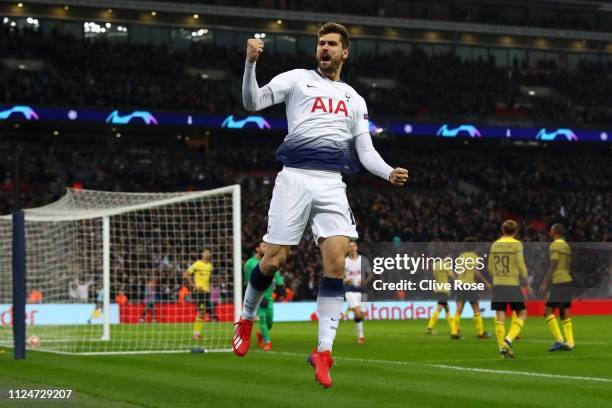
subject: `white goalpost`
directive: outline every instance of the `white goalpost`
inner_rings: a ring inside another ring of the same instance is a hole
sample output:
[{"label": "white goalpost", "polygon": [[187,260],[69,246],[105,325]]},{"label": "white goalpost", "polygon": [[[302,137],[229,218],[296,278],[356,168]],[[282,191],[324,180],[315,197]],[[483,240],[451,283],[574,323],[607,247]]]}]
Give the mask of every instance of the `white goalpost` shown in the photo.
[{"label": "white goalpost", "polygon": [[[234,322],[238,319],[242,295],[240,185],[234,185],[207,191],[172,193],[132,193],[69,189],[61,199],[47,206],[25,210],[27,304],[26,309],[26,339],[35,339],[27,344],[43,351],[84,354],[113,353],[148,353],[229,351]],[[0,346],[12,347],[12,222],[10,217],[0,217]],[[210,260],[192,267],[206,248],[210,253]],[[201,336],[193,337],[196,328]]]}]

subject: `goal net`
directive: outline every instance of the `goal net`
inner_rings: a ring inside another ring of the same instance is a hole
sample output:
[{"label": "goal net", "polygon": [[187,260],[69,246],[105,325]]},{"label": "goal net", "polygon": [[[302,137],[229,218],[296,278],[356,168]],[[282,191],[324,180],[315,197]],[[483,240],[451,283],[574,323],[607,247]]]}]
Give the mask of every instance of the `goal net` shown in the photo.
[{"label": "goal net", "polygon": [[[27,304],[26,309],[26,345],[45,351],[86,354],[90,353],[224,351],[230,348],[233,325],[241,305],[241,284],[240,186],[236,185],[208,191],[176,193],[131,193],[68,189],[61,199],[47,206],[25,210]],[[12,346],[12,264],[11,260],[12,222],[10,217],[1,217],[0,225],[0,346]]]}]

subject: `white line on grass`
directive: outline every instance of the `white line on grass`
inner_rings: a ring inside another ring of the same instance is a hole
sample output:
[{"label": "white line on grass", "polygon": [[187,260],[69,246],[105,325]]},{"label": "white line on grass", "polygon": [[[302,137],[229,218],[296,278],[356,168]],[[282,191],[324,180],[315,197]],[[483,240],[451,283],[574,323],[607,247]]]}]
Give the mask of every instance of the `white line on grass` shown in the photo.
[{"label": "white line on grass", "polygon": [[484,373],[506,374],[511,375],[552,378],[570,380],[577,380],[601,382],[608,382],[612,383],[612,379],[608,378],[595,377],[573,376],[531,372],[524,371],[504,370],[499,370],[479,368],[475,368],[438,364],[426,364],[427,366],[460,371],[466,371]]},{"label": "white line on grass", "polygon": [[[339,361],[349,361],[370,364],[392,365],[403,366],[415,366],[446,369],[484,373],[504,374],[521,376],[540,377],[567,380],[580,380],[584,381],[612,383],[612,378],[573,376],[553,374],[522,371],[486,369],[457,366],[442,364],[435,364],[404,361],[354,358],[350,357],[334,357]],[[282,355],[296,357],[307,358],[308,356],[304,354],[285,352],[276,352],[272,351],[264,352],[260,353]]]},{"label": "white line on grass", "polygon": [[[447,334],[434,334],[433,336],[429,335],[426,338],[426,335],[419,333],[385,333],[384,337],[396,337],[406,339],[426,339],[426,340],[439,338],[444,339],[448,339]],[[530,338],[520,338],[520,342],[529,342],[550,344],[553,340]],[[610,342],[602,341],[584,341],[580,340],[579,345],[591,345],[606,346],[611,344]],[[299,330],[291,330],[290,335],[311,335],[317,331],[315,330],[311,331]],[[473,338],[475,340],[481,341],[481,339],[477,339],[475,334]],[[467,340],[472,339],[469,337],[465,337]],[[376,334],[370,336],[376,338]]]},{"label": "white line on grass", "polygon": [[[555,355],[551,355],[551,353],[547,353],[547,355],[533,356],[525,356],[527,357],[521,355],[520,359],[521,361],[528,360],[539,360],[562,359],[564,360],[569,359],[602,358],[608,358],[612,357],[612,354],[591,354],[585,355],[576,353],[572,353],[572,355],[567,355],[567,353],[563,353],[563,356]],[[423,364],[435,364],[458,363],[481,362],[491,362],[491,357],[487,358],[458,359],[429,360],[427,361],[422,361]]]}]

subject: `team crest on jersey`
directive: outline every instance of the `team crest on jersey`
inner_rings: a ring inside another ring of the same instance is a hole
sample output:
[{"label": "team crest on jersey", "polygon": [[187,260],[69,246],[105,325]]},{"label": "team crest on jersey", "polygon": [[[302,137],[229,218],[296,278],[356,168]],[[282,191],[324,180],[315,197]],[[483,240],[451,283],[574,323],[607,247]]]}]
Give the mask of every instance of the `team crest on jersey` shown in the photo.
[{"label": "team crest on jersey", "polygon": [[315,100],[311,110],[311,114],[319,110],[320,110],[326,113],[331,113],[336,114],[343,113],[348,117],[348,113],[346,105],[342,100],[336,102],[331,98],[327,98],[327,105],[321,97],[317,97]]}]

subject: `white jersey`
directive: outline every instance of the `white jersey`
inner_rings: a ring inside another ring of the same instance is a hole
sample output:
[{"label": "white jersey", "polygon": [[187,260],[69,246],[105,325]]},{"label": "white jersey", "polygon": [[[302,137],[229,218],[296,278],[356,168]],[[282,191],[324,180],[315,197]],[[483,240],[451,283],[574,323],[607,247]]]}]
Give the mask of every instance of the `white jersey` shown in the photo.
[{"label": "white jersey", "polygon": [[345,259],[345,281],[347,280],[350,282],[346,286],[346,291],[360,291],[361,287],[362,275],[362,256],[360,255],[355,259],[351,259],[348,255]]},{"label": "white jersey", "polygon": [[295,69],[278,75],[269,82],[274,104],[285,102],[288,125],[288,134],[277,151],[277,159],[286,166],[309,169],[338,171],[351,174],[359,171],[359,161],[355,153],[354,138],[361,134],[369,132],[369,120],[365,101],[352,87],[341,81],[334,81],[324,77],[317,70]]}]

